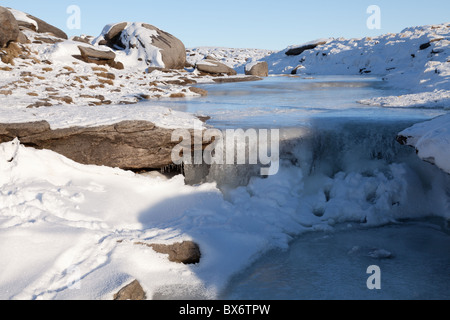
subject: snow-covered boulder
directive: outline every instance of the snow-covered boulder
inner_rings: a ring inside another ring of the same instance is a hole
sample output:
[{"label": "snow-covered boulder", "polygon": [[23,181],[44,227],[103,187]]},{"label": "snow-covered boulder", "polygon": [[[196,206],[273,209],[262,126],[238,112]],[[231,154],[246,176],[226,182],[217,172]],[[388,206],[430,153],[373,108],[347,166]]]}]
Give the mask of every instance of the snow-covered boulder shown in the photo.
[{"label": "snow-covered boulder", "polygon": [[295,56],[299,55],[307,50],[311,50],[321,45],[323,45],[332,39],[318,39],[313,41],[303,44],[299,46],[293,46],[287,49],[288,50],[284,53],[288,56]]},{"label": "snow-covered boulder", "polygon": [[211,74],[222,74],[233,75],[237,75],[237,73],[234,69],[229,67],[226,65],[215,60],[204,59],[206,60],[199,61],[196,65],[196,67],[199,71]]},{"label": "snow-covered boulder", "polygon": [[50,33],[59,38],[68,39],[68,37],[66,33],[60,29],[38,18],[18,10],[14,9],[8,9],[13,15],[17,21],[19,26],[21,30],[26,29],[34,31],[40,33]]},{"label": "snow-covered boulder", "polygon": [[107,25],[103,30],[101,35],[94,40],[94,44],[99,45],[106,45],[116,50],[121,50],[125,52],[127,57],[125,65],[130,65],[171,69],[183,69],[186,64],[186,50],[184,45],[179,39],[172,35],[149,24],[143,23],[134,23],[122,22],[122,23]]},{"label": "snow-covered boulder", "polygon": [[0,48],[7,46],[9,42],[17,40],[19,33],[19,26],[16,20],[12,14],[4,7],[0,7]]},{"label": "snow-covered boulder", "polygon": [[268,63],[264,61],[259,61],[261,62],[251,62],[245,66],[245,74],[248,75],[252,75],[260,77],[267,77],[269,73],[268,64]]},{"label": "snow-covered boulder", "polygon": [[445,115],[434,119],[433,120],[417,124],[403,131],[398,135],[397,140],[402,144],[412,146],[416,148],[418,156],[422,159],[436,165],[437,166],[446,172],[450,174],[450,114]]}]

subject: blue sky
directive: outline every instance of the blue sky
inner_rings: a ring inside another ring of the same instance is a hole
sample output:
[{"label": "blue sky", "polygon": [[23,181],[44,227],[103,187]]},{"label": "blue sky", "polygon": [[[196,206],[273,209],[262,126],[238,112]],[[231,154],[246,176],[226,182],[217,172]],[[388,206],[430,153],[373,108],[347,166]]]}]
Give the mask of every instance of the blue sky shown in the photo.
[{"label": "blue sky", "polygon": [[[204,46],[217,46],[243,48],[259,48],[280,50],[290,45],[297,44],[324,37],[343,37],[348,38],[370,36],[400,31],[406,27],[412,26],[450,22],[450,0],[429,0],[425,1],[409,0],[374,0],[370,1],[360,0],[335,1],[327,0],[316,1],[288,0],[229,0],[225,1],[203,0],[149,0],[112,0],[108,1],[94,0],[14,0],[1,1],[0,5],[21,10],[36,16],[66,31],[70,36],[84,34],[97,36],[106,24],[124,21],[138,21],[150,23],[172,34],[182,40],[187,47]],[[369,5],[378,5],[381,10],[381,30],[371,30],[367,28],[366,22],[370,15],[366,11]],[[70,30],[66,27],[69,16],[66,11],[70,5],[77,5],[81,10],[81,29]]]}]

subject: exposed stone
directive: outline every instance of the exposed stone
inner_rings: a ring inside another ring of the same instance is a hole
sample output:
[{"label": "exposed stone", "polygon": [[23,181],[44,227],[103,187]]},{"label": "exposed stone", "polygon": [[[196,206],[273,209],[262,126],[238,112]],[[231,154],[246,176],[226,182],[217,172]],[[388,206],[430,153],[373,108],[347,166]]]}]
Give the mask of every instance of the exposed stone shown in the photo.
[{"label": "exposed stone", "polygon": [[312,43],[294,48],[288,50],[285,54],[288,56],[294,56],[299,55],[305,51],[314,49],[319,46],[327,43],[326,39],[325,41],[320,41]]},{"label": "exposed stone", "polygon": [[224,64],[214,60],[206,60],[208,59],[200,61],[196,65],[196,67],[199,71],[204,72],[210,74],[220,74],[233,75],[237,75],[237,72],[232,68],[231,68]]},{"label": "exposed stone", "polygon": [[[153,123],[145,121],[124,121],[116,124],[94,127],[76,127],[52,130],[46,121],[19,124],[0,124],[0,143],[7,142],[18,137],[22,144],[40,149],[48,149],[61,154],[79,163],[93,165],[115,167],[132,170],[149,169],[160,169],[173,164],[171,156],[172,150],[179,142],[172,142],[172,134],[173,130],[156,127]],[[193,138],[194,131],[190,130]],[[49,103],[41,101],[42,104]]]},{"label": "exposed stone", "polygon": [[107,65],[113,68],[119,69],[120,70],[124,69],[124,65],[120,62],[115,62],[116,54],[112,51],[97,50],[91,47],[82,46],[78,46],[82,57],[78,58],[88,63],[93,63],[99,65]]},{"label": "exposed stone", "polygon": [[188,264],[195,264],[199,263],[201,258],[201,254],[199,246],[195,242],[189,241],[184,241],[184,242],[172,244],[173,245],[155,244],[148,244],[140,242],[134,244],[141,245],[146,245],[152,248],[156,252],[169,255],[169,261],[177,263]]},{"label": "exposed stone", "polygon": [[97,59],[100,60],[113,60],[117,57],[115,53],[111,51],[97,50],[93,48],[89,47],[82,46],[78,46],[78,47],[83,58]]},{"label": "exposed stone", "polygon": [[13,14],[7,9],[3,7],[0,7],[0,48],[6,47],[11,41],[16,41],[19,36],[19,30],[20,32],[19,26]]},{"label": "exposed stone", "polygon": [[200,88],[194,87],[190,87],[189,89],[190,91],[201,95],[202,96],[206,96],[208,95],[208,91]]},{"label": "exposed stone", "polygon": [[213,78],[212,80],[217,83],[224,83],[241,82],[254,81],[258,81],[263,80],[262,78],[255,76],[241,76],[237,77],[225,77]]},{"label": "exposed stone", "polygon": [[260,77],[268,77],[269,73],[269,69],[268,64],[267,62],[262,61],[254,64],[251,64],[245,68],[245,74],[248,75],[252,75]]},{"label": "exposed stone", "polygon": [[[26,17],[36,22],[36,25],[31,23],[28,21],[23,21],[19,19],[21,18],[16,17],[20,29],[27,29],[40,33],[49,33],[55,36],[56,37],[63,39],[68,39],[68,37],[66,33],[60,29],[38,18],[31,15],[25,13]],[[37,24],[37,29],[36,27]]]},{"label": "exposed stone", "polygon": [[124,300],[139,301],[146,300],[146,294],[143,289],[140,283],[136,280],[135,280],[117,292],[114,296],[114,300]]}]

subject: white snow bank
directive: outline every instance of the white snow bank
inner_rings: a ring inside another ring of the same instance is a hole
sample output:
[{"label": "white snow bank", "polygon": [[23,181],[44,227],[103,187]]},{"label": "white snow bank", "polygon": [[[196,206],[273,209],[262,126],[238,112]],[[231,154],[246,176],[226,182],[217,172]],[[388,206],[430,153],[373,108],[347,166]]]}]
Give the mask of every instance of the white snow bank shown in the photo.
[{"label": "white snow bank", "polygon": [[431,162],[443,170],[450,174],[450,114],[445,115],[434,119],[433,120],[417,124],[401,132],[399,135],[407,138],[407,144],[416,148],[418,152],[418,156],[422,159]]},{"label": "white snow bank", "polygon": [[408,28],[397,34],[388,34],[376,37],[368,37],[357,39],[347,39],[341,38],[330,40],[325,44],[314,49],[308,50],[297,56],[286,56],[285,51],[298,46],[292,46],[271,55],[263,59],[269,63],[269,73],[274,74],[281,74],[290,73],[298,67],[297,73],[308,74],[329,74],[340,75],[361,74],[382,75],[388,80],[392,80],[391,84],[403,89],[427,91],[432,91],[436,89],[444,89],[449,90],[450,68],[448,61],[450,53],[450,23],[436,25]]},{"label": "white snow bank", "polygon": [[33,122],[45,120],[49,123],[52,129],[60,129],[79,126],[84,127],[92,127],[106,125],[111,125],[123,121],[149,121],[159,127],[168,129],[185,128],[203,128],[205,124],[192,114],[173,110],[169,108],[163,107],[150,106],[143,104],[138,104],[134,105],[107,105],[91,107],[92,106],[66,106],[60,105],[49,108],[29,109],[0,108],[0,123],[14,123]]},{"label": "white snow bank", "polygon": [[425,108],[429,108],[450,109],[450,90],[435,90],[431,92],[425,92],[414,94],[409,94],[397,96],[380,97],[369,99],[361,100],[357,102],[365,105],[387,107]]}]

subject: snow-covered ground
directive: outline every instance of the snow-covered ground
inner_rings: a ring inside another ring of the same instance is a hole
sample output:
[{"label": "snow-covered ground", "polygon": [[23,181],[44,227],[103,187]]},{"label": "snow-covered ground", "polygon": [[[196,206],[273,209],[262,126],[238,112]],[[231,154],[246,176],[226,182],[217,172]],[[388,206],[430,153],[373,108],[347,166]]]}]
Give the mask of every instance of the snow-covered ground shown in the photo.
[{"label": "snow-covered ground", "polygon": [[199,62],[207,57],[211,57],[228,66],[235,69],[239,73],[244,74],[244,69],[246,64],[253,60],[255,61],[260,60],[273,53],[275,53],[271,50],[261,49],[233,48],[211,47],[198,47],[194,48],[187,48],[187,62],[194,66]]}]

